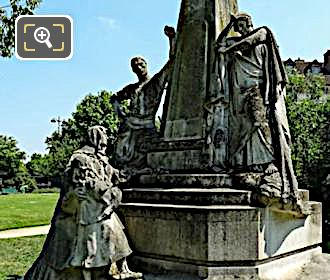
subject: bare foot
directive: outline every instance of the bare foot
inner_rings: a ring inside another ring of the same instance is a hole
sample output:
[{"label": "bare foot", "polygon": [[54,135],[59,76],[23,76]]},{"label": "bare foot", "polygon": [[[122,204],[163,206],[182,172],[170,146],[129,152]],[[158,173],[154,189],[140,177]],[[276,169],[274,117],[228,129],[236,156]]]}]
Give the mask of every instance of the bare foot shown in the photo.
[{"label": "bare foot", "polygon": [[124,259],[121,264],[121,268],[117,272],[116,274],[112,275],[113,279],[142,279],[143,275],[142,273],[136,272],[131,271],[128,266],[126,259]]}]

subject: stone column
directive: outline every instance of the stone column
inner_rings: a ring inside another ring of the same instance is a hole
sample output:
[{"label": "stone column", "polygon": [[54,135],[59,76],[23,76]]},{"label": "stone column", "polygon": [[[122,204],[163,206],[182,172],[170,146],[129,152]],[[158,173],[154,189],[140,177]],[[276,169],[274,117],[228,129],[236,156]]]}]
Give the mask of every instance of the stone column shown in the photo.
[{"label": "stone column", "polygon": [[176,57],[165,108],[164,107],[165,119],[165,128],[164,137],[165,141],[190,140],[204,138],[204,114],[203,105],[208,94],[214,54],[213,43],[221,31],[225,27],[229,20],[231,13],[237,13],[237,0],[182,0],[177,32]]}]

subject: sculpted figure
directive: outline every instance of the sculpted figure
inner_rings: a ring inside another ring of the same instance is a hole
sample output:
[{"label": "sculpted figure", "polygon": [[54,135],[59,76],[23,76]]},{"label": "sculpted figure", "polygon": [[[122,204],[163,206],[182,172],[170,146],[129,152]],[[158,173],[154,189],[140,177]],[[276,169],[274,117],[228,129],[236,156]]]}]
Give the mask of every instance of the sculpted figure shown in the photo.
[{"label": "sculpted figure", "polygon": [[[157,136],[155,124],[155,116],[159,106],[161,98],[169,78],[172,62],[174,42],[175,32],[173,28],[166,26],[164,30],[170,41],[170,59],[162,69],[150,79],[147,68],[147,63],[145,59],[141,57],[134,57],[131,61],[132,71],[138,76],[138,82],[127,86],[112,96],[111,100],[117,113],[121,120],[118,138],[115,145],[115,149],[114,153],[116,166],[129,169],[130,171],[135,170],[142,173],[148,170],[146,167],[146,153],[148,146],[152,138]],[[125,113],[122,107],[124,101],[129,101],[128,113]]]},{"label": "sculpted figure", "polygon": [[74,152],[65,170],[66,183],[61,195],[54,215],[50,232],[47,237],[42,253],[27,273],[24,278],[28,280],[76,280],[141,278],[141,274],[132,272],[128,269],[126,257],[132,253],[125,235],[122,224],[114,211],[121,201],[121,192],[118,186],[120,180],[119,171],[113,168],[109,163],[105,151],[107,147],[107,137],[105,127],[95,126],[88,129],[89,143],[82,148]]},{"label": "sculpted figure", "polygon": [[[218,144],[216,138],[227,139],[229,146],[223,161],[217,164],[221,168],[225,166],[236,171],[260,172],[265,174],[265,182],[276,187],[281,195],[290,193],[296,195],[297,184],[292,165],[290,147],[290,136],[284,99],[287,79],[286,73],[280,57],[278,48],[273,33],[266,27],[253,29],[252,18],[248,15],[243,13],[236,16],[232,16],[229,24],[219,36],[216,43],[218,80],[218,96],[212,97],[216,104],[222,103],[227,109],[228,123],[214,122],[212,126],[214,147]],[[241,36],[227,37],[232,28]],[[213,120],[220,120],[219,116],[213,116]]]}]

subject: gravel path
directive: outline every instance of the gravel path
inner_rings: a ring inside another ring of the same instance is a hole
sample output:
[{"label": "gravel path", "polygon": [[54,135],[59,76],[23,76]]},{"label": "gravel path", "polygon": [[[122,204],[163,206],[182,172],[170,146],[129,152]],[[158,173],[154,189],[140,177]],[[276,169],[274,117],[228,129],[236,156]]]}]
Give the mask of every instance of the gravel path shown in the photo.
[{"label": "gravel path", "polygon": [[31,227],[16,229],[1,231],[0,232],[0,239],[16,238],[21,237],[29,236],[44,235],[48,234],[50,227],[50,225],[45,225],[47,226],[41,226]]}]

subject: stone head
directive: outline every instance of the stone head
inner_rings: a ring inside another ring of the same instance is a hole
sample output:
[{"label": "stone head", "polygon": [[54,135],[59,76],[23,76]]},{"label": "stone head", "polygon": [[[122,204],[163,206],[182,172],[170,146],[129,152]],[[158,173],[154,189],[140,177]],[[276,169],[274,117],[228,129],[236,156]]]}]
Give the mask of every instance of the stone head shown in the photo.
[{"label": "stone head", "polygon": [[241,13],[237,15],[236,16],[236,21],[234,25],[234,31],[239,33],[242,35],[244,35],[252,31],[253,29],[253,25],[251,16],[245,13]]},{"label": "stone head", "polygon": [[107,135],[106,130],[107,129],[102,126],[93,126],[88,129],[88,136],[89,144],[93,147],[95,148],[96,152],[103,154],[105,154],[105,152],[107,148],[108,143],[108,139]]},{"label": "stone head", "polygon": [[146,78],[148,75],[147,64],[146,60],[142,57],[138,56],[131,59],[131,63],[132,71],[138,76],[139,80]]}]

